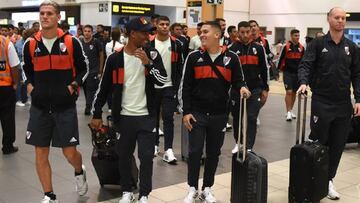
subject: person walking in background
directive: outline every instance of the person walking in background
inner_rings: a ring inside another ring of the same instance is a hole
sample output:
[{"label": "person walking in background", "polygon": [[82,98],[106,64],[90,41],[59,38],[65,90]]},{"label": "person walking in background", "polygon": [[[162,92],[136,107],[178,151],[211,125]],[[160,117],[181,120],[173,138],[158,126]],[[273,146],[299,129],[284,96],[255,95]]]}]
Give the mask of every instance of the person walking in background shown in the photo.
[{"label": "person walking in background", "polygon": [[298,66],[304,54],[304,49],[303,45],[299,42],[300,36],[300,30],[293,29],[290,33],[291,40],[285,44],[280,52],[280,57],[278,61],[277,68],[283,72],[283,79],[286,92],[285,98],[286,110],[286,121],[292,121],[292,119],[296,119],[296,115],[292,112],[296,97],[296,92],[299,88],[298,79]]},{"label": "person walking in background", "polygon": [[95,93],[97,89],[99,81],[103,71],[104,59],[103,47],[101,42],[97,39],[92,36],[93,31],[93,27],[90,25],[85,25],[83,28],[84,37],[81,41],[84,52],[88,59],[89,63],[89,72],[86,80],[84,84],[84,92],[86,100],[86,105],[84,113],[86,115],[90,115],[91,108],[94,98]]}]

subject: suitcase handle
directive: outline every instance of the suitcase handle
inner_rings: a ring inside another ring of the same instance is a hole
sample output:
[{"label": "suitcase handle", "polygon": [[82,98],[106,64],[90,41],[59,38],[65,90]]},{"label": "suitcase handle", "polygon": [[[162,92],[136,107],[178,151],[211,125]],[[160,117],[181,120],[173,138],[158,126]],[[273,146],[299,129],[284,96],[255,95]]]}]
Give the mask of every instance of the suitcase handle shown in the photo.
[{"label": "suitcase handle", "polygon": [[[298,116],[296,128],[296,144],[304,143],[305,139],[305,133],[306,127],[305,129],[306,123],[306,118],[307,100],[307,92],[303,93],[299,93],[298,96]],[[302,98],[304,98],[303,111],[301,109],[302,106],[301,105]],[[300,140],[300,131],[301,133],[301,143]]]},{"label": "suitcase handle", "polygon": [[[237,161],[240,161],[238,162],[242,163],[245,161],[246,157],[246,150],[247,132],[247,99],[245,98],[240,98],[239,117],[238,142],[238,147],[240,147],[240,143],[241,133],[243,136],[243,145],[242,150],[243,154],[242,155],[242,159],[240,159],[240,150],[238,150],[237,155]],[[244,108],[243,113],[242,115],[242,108]],[[244,107],[241,106],[245,105],[244,106]],[[242,132],[241,130],[242,127]]]}]

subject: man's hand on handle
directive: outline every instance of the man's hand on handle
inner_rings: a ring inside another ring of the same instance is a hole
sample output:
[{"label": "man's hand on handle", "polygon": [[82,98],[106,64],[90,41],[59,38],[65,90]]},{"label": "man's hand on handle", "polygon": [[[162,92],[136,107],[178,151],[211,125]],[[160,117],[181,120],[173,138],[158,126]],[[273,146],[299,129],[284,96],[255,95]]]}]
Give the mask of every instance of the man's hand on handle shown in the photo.
[{"label": "man's hand on handle", "polygon": [[304,94],[306,93],[308,88],[307,85],[303,84],[302,84],[297,91],[297,94],[301,94],[299,93]]},{"label": "man's hand on handle", "polygon": [[102,119],[95,119],[93,118],[90,123],[90,127],[95,130],[97,130],[101,128],[103,123]]},{"label": "man's hand on handle", "polygon": [[242,98],[249,98],[251,96],[251,92],[246,88],[248,87],[242,87],[240,90],[241,99]]},{"label": "man's hand on handle", "polygon": [[355,103],[354,110],[354,115],[356,116],[360,116],[360,103]]},{"label": "man's hand on handle", "polygon": [[195,118],[192,114],[186,114],[188,115],[184,115],[183,118],[183,123],[186,128],[190,131],[191,131],[193,127],[191,123],[193,122],[197,122]]}]

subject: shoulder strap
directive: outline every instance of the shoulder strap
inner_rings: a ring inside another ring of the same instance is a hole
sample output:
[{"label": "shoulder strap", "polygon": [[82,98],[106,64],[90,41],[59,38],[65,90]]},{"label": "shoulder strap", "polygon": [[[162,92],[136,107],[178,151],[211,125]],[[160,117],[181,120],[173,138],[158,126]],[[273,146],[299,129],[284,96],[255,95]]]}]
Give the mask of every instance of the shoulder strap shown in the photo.
[{"label": "shoulder strap", "polygon": [[4,49],[5,53],[5,58],[8,63],[9,63],[9,58],[8,54],[9,44],[10,40],[5,38],[5,45]]},{"label": "shoulder strap", "polygon": [[210,65],[212,69],[218,77],[220,79],[227,83],[227,81],[224,76],[223,76],[219,70],[212,61],[212,60],[208,53],[205,53],[205,55],[210,62],[211,62]]}]

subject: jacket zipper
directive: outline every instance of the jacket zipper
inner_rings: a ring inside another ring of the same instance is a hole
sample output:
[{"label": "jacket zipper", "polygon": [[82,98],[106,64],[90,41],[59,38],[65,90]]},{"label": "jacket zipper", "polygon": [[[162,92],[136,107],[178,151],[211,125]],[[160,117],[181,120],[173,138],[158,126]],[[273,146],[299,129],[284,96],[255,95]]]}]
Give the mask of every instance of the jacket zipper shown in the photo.
[{"label": "jacket zipper", "polygon": [[[52,47],[49,54],[49,59],[50,65],[49,63],[50,67],[50,73],[52,73],[52,62],[51,57],[52,49],[53,47]],[[49,108],[49,114],[53,113],[52,112],[52,106],[51,102],[53,101],[50,101]],[[49,98],[51,98],[52,94],[51,88],[53,87],[50,87],[49,90]],[[55,42],[54,42],[53,46],[54,46]]]}]

